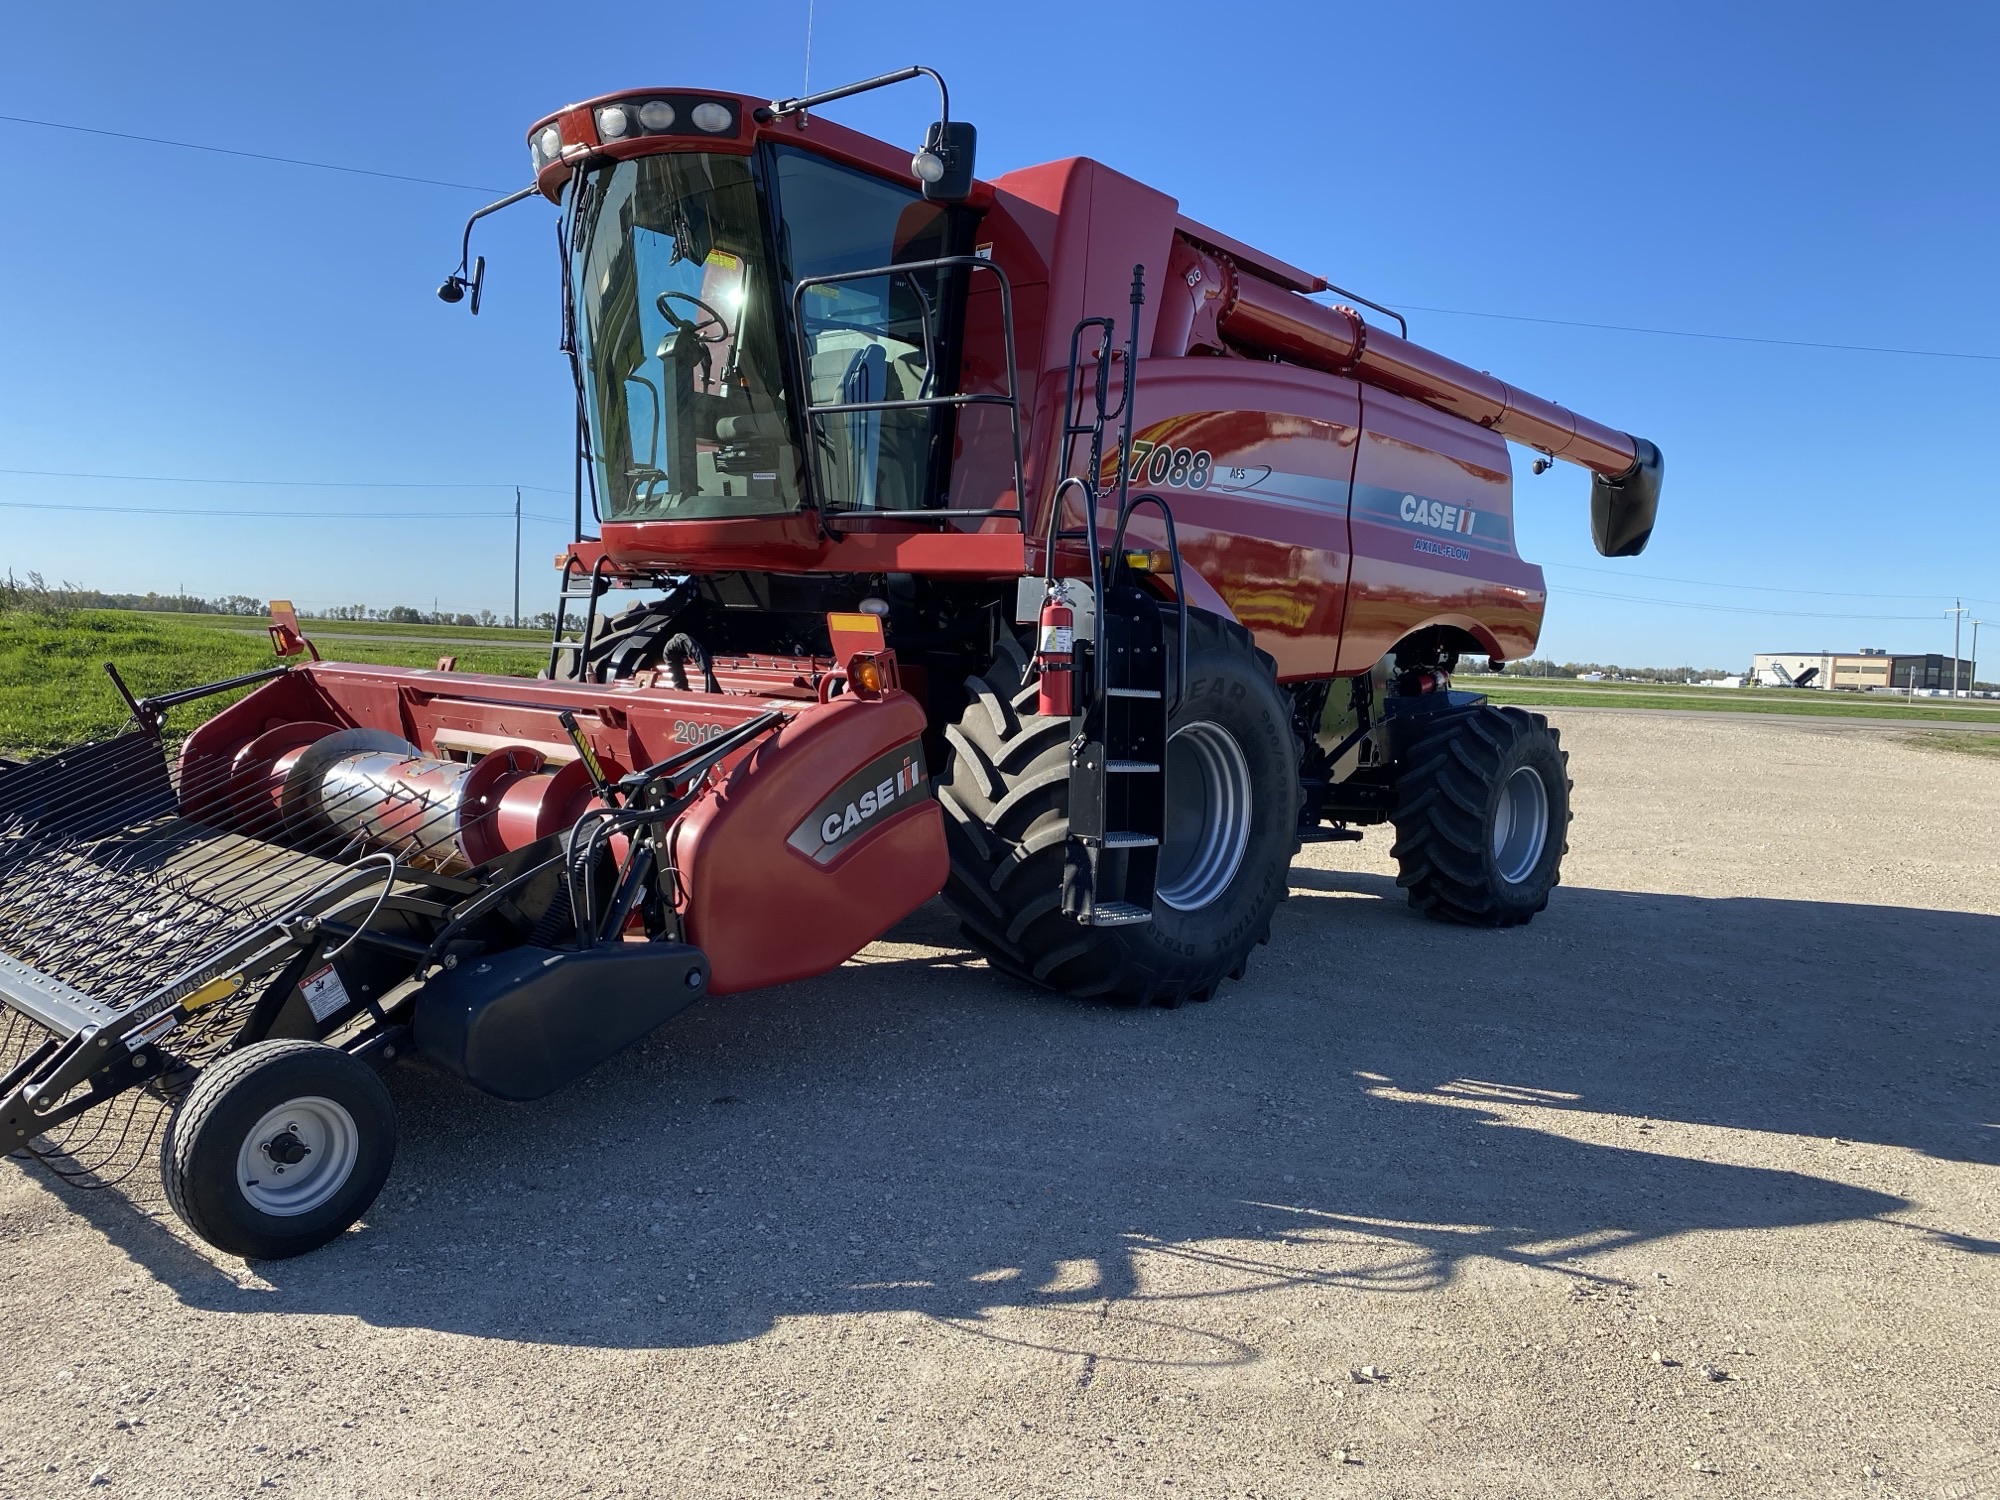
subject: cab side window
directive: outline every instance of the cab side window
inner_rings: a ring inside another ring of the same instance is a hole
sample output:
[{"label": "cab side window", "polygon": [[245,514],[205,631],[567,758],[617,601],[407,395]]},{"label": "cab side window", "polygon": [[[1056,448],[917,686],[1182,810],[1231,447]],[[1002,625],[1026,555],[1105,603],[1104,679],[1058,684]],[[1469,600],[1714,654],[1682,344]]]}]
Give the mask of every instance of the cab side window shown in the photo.
[{"label": "cab side window", "polygon": [[[814,406],[919,399],[943,394],[946,327],[938,273],[934,270],[886,271],[879,275],[807,285],[799,304],[809,398]],[[926,203],[917,192],[804,153],[780,150],[776,172],[785,273],[793,286],[816,277],[920,263],[946,254],[949,219],[943,207]],[[935,503],[924,493],[943,407],[815,415],[809,437],[822,495],[831,507],[906,511]]]}]

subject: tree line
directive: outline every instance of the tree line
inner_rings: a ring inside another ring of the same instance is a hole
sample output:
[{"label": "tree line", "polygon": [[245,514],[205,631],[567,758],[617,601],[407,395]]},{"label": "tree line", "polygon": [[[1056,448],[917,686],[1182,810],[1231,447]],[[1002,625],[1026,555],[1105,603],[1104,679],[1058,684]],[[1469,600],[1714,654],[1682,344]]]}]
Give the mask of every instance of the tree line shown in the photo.
[{"label": "tree line", "polygon": [[1542,657],[1505,664],[1503,675],[1539,678],[1580,678],[1587,674],[1601,674],[1604,678],[1659,683],[1693,683],[1728,675],[1721,669],[1698,669],[1687,666],[1667,667],[1637,667],[1608,664],[1570,662],[1558,663]]},{"label": "tree line", "polygon": [[[97,609],[264,618],[268,612],[267,600],[238,594],[204,597],[178,592],[172,594],[108,592],[69,582],[51,585],[39,573],[31,571],[21,580],[10,569],[0,585],[0,611],[47,614],[87,609]],[[507,623],[490,608],[476,613],[421,609],[401,604],[381,609],[353,603],[317,610],[299,609],[300,618],[333,621],[368,621],[436,626],[497,626]],[[527,628],[553,629],[553,611],[523,617],[519,624]]]}]

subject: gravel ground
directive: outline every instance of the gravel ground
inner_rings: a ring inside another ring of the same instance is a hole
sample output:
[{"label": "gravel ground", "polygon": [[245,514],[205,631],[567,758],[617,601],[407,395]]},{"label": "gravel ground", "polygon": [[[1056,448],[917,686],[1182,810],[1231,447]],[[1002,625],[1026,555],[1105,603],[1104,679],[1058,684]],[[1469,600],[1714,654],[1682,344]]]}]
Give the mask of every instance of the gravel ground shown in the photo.
[{"label": "gravel ground", "polygon": [[755,997],[709,1003],[560,1096],[511,1107],[417,1070],[393,1075],[405,1136],[391,1186],[361,1229],[304,1260],[251,1266],[215,1257],[182,1234],[156,1192],[76,1194],[10,1162],[0,1173],[0,1494],[403,1496],[2000,1496],[2000,1023],[2000,776],[1990,761],[1802,724],[1559,714],[1579,784],[1567,882],[1532,928],[1491,934],[1426,924],[1400,902],[1384,836],[1307,850],[1269,946],[1215,1002],[1176,1011],[1118,1012],[1025,991],[965,957],[935,905],[833,976]]}]

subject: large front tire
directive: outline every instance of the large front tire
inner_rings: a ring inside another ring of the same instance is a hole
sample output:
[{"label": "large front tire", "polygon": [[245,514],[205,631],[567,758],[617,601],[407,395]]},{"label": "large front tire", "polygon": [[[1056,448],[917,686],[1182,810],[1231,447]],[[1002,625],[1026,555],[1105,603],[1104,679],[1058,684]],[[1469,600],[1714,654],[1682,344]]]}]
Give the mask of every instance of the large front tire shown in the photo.
[{"label": "large front tire", "polygon": [[1558,734],[1541,715],[1486,704],[1442,718],[1409,747],[1397,779],[1396,841],[1393,850],[1411,905],[1429,916],[1465,924],[1494,927],[1524,924],[1546,907],[1566,853],[1571,784]]},{"label": "large front tire", "polygon": [[946,891],[969,941],[1000,970],[1075,996],[1102,996],[1133,1004],[1206,1000],[1225,977],[1241,977],[1251,948],[1268,940],[1272,915],[1287,889],[1289,864],[1297,848],[1298,756],[1289,703],[1277,685],[1271,662],[1242,627],[1198,611],[1189,612],[1189,682],[1169,733],[1169,812],[1152,923],[1114,928],[1083,927],[1061,911],[1063,851],[1068,832],[1069,719],[1039,716],[1026,653],[1012,638],[1003,638],[991,668],[968,681],[968,710],[947,732],[951,754],[941,793],[952,853],[952,875]]}]

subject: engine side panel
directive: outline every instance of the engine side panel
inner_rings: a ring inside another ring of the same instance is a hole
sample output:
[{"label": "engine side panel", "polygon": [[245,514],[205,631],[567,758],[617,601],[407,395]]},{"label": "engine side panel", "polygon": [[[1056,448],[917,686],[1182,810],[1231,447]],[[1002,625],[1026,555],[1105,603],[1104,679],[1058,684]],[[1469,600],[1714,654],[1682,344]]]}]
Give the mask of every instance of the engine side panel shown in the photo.
[{"label": "engine side panel", "polygon": [[1338,670],[1345,675],[1365,671],[1408,633],[1430,624],[1464,628],[1488,652],[1510,661],[1532,654],[1547,601],[1542,570],[1520,559],[1515,547],[1510,454],[1502,437],[1384,390],[1363,387],[1363,429],[1356,458],[1351,525],[1354,556]]},{"label": "engine side panel", "polygon": [[[1142,359],[1138,372],[1131,489],[1159,493],[1172,507],[1186,567],[1203,577],[1276,662],[1281,680],[1326,676],[1334,672],[1347,582],[1349,489],[1360,428],[1359,395],[1349,382],[1245,359]],[[1164,528],[1154,511],[1135,513],[1131,531],[1154,546],[1164,544]],[[1117,480],[1108,460],[1103,479],[1108,492]]]},{"label": "engine side panel", "polygon": [[[1431,624],[1457,625],[1493,654],[1516,660],[1533,651],[1546,599],[1541,569],[1520,559],[1514,547],[1510,458],[1504,440],[1480,427],[1338,377],[1245,359],[1196,357],[1147,359],[1140,362],[1131,489],[1159,492],[1173,508],[1185,560],[1255,635],[1286,681],[1365,671],[1405,635]],[[1133,532],[1157,546],[1165,537],[1156,515],[1144,510],[1134,517]],[[1117,478],[1108,465],[1102,477],[1108,489]]]}]

